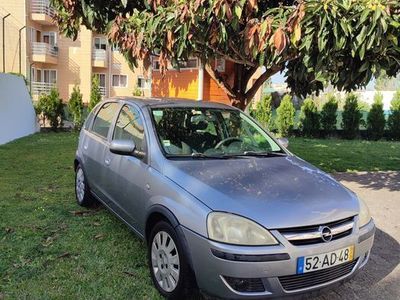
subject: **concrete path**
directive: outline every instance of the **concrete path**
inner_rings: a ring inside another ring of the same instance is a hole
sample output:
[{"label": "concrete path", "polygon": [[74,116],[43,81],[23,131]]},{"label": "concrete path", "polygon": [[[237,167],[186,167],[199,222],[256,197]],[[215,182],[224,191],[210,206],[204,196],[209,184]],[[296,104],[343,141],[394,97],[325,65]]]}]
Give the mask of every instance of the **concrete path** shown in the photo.
[{"label": "concrete path", "polygon": [[361,272],[352,280],[331,290],[323,291],[317,296],[307,295],[299,298],[302,299],[317,300],[348,299],[374,299],[396,300],[400,299],[400,172],[361,172],[359,173],[342,173],[334,174],[335,179],[336,178],[366,201],[377,226],[377,231],[375,237],[375,241],[370,260],[365,269]]}]

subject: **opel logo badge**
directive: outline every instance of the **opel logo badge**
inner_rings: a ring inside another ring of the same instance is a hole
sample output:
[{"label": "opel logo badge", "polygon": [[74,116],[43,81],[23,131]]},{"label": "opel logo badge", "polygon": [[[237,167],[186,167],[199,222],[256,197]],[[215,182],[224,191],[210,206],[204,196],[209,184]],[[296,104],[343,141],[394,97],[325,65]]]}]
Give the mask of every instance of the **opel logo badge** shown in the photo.
[{"label": "opel logo badge", "polygon": [[330,228],[326,226],[323,226],[320,230],[322,240],[325,242],[327,242],[331,241],[333,236],[332,237],[332,232]]}]

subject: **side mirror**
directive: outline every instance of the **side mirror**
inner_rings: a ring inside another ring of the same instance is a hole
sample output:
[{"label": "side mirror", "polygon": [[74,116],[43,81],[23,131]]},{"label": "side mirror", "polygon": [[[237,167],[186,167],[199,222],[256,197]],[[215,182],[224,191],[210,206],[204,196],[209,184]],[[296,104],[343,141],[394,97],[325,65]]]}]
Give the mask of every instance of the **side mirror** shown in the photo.
[{"label": "side mirror", "polygon": [[288,148],[289,144],[289,140],[286,138],[279,138],[278,141],[279,144],[285,148]]},{"label": "side mirror", "polygon": [[141,151],[136,150],[136,146],[134,141],[130,140],[115,140],[111,142],[110,147],[109,147],[111,152],[116,154],[133,156],[138,158],[141,159],[145,157],[145,153]]},{"label": "side mirror", "polygon": [[109,148],[112,153],[123,155],[133,155],[134,151],[136,148],[134,141],[128,140],[116,140],[112,141]]}]

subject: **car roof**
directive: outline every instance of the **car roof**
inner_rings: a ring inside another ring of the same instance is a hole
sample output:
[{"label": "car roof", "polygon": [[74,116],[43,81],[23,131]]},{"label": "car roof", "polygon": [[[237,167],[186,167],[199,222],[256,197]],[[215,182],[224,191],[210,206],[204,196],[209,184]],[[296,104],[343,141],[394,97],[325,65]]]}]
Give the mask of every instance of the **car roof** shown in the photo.
[{"label": "car roof", "polygon": [[199,101],[188,99],[166,98],[151,98],[129,97],[117,97],[113,98],[109,98],[104,101],[110,100],[114,100],[134,103],[141,107],[200,107],[209,108],[230,109],[234,109],[234,107],[224,104],[215,102],[205,101]]}]

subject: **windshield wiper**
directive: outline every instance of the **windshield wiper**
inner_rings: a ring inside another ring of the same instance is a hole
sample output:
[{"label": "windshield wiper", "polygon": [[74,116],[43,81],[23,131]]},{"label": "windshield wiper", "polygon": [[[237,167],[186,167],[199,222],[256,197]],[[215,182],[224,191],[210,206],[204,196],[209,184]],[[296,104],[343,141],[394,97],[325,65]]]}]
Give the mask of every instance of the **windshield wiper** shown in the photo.
[{"label": "windshield wiper", "polygon": [[192,158],[196,158],[213,159],[227,159],[231,158],[231,156],[223,155],[209,155],[202,153],[192,153],[191,156]]},{"label": "windshield wiper", "polygon": [[287,154],[282,152],[270,151],[262,152],[250,151],[246,151],[242,154],[238,154],[241,156],[247,156],[264,157],[282,156],[286,156]]}]

